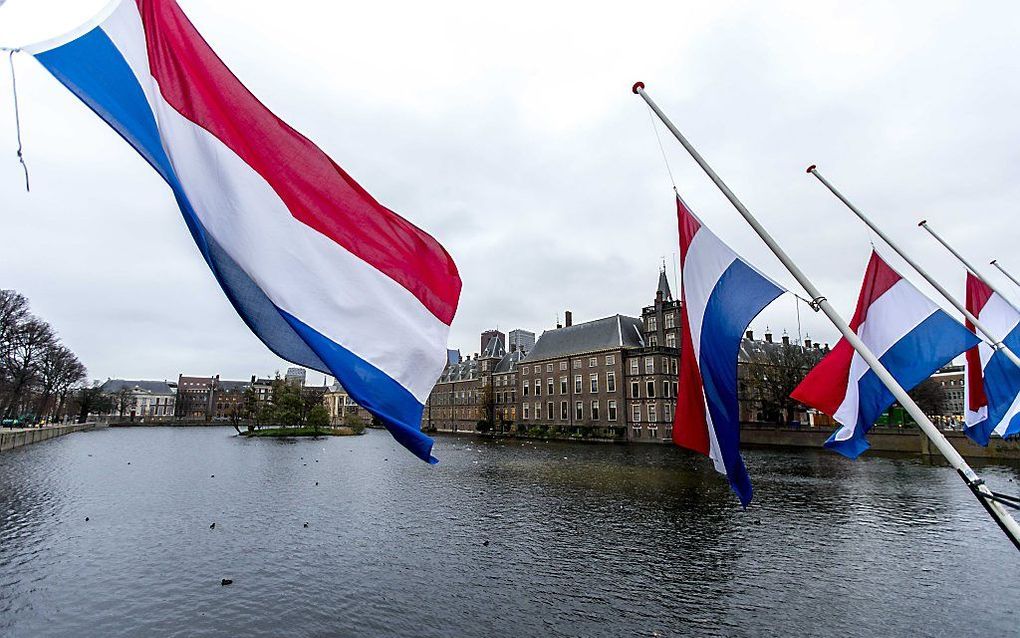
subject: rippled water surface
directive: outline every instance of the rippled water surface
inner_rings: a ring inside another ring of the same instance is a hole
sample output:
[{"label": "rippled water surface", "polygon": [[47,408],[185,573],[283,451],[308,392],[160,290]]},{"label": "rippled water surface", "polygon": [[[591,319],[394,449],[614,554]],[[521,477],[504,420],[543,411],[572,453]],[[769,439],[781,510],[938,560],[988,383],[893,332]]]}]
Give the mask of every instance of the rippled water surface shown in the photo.
[{"label": "rippled water surface", "polygon": [[[851,463],[832,453],[747,452],[756,499],[745,513],[704,460],[667,447],[524,443],[441,437],[435,450],[443,463],[431,468],[402,451],[382,431],[356,437],[291,442],[237,439],[230,428],[134,428],[82,433],[0,454],[0,636],[646,636],[707,635],[741,636],[1006,636],[1020,633],[1020,559],[951,470],[912,459],[866,458]],[[1020,491],[1020,466],[981,467],[989,482],[1005,490]]]}]

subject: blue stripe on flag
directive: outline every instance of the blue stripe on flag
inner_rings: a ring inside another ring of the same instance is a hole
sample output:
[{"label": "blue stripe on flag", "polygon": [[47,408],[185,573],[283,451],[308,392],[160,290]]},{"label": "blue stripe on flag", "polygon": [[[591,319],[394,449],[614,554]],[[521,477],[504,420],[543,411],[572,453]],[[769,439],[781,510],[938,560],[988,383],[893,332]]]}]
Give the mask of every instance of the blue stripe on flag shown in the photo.
[{"label": "blue stripe on flag", "polygon": [[[983,371],[983,380],[988,406],[987,419],[965,430],[968,436],[980,445],[987,445],[993,430],[1000,424],[1020,392],[1020,369],[1015,366],[1001,350],[996,350],[989,360]],[[1013,351],[1020,352],[1020,324],[1010,332],[1003,341]],[[1020,415],[1014,415],[1003,434],[1003,438],[1020,434]]]},{"label": "blue stripe on flag", "polygon": [[[895,344],[879,359],[903,388],[909,391],[928,378],[942,366],[978,343],[976,336],[942,310],[937,310]],[[895,398],[870,368],[858,382],[859,398],[858,420],[851,437],[844,441],[837,441],[834,434],[826,441],[825,446],[850,458],[855,458],[870,447],[865,435],[880,415],[894,403]]]},{"label": "blue stripe on flag", "polygon": [[431,455],[432,440],[419,431],[423,406],[401,385],[377,369],[278,308],[205,230],[183,190],[163,147],[152,111],[130,67],[105,32],[98,28],[64,45],[36,55],[43,66],[132,145],[169,184],[195,241],[228,298],[247,325],[274,353],[289,361],[336,376],[356,401],[382,420],[396,440],[425,461],[437,462]]},{"label": "blue stripe on flag", "polygon": [[700,367],[710,416],[729,482],[745,508],[750,503],[753,493],[751,483],[739,451],[740,430],[737,385],[737,367],[740,345],[747,326],[762,309],[782,294],[783,290],[737,258],[721,276],[708,299],[701,330]]}]

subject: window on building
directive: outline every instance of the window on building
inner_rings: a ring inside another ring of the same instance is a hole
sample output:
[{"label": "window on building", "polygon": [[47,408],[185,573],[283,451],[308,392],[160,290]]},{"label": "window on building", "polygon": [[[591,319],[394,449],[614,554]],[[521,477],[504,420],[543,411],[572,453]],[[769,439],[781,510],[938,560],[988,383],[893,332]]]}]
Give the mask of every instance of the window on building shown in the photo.
[{"label": "window on building", "polygon": [[566,421],[569,417],[569,407],[567,401],[561,401],[560,412],[560,419]]},{"label": "window on building", "polygon": [[588,366],[591,367],[596,367],[597,365],[597,358],[595,357],[591,357],[588,362]]},{"label": "window on building", "polygon": [[552,421],[554,418],[554,403],[550,401],[546,404],[547,410],[547,420]]},{"label": "window on building", "polygon": [[641,420],[641,405],[634,405],[632,409],[632,421],[638,424]]},{"label": "window on building", "polygon": [[599,401],[591,401],[591,420],[595,421],[599,420]]},{"label": "window on building", "polygon": [[640,382],[634,379],[631,383],[631,398],[639,398],[640,394]]},{"label": "window on building", "polygon": [[655,315],[647,317],[647,331],[653,331],[657,330],[657,319]]},{"label": "window on building", "polygon": [[577,401],[575,404],[575,420],[579,422],[583,420],[583,402]]},{"label": "window on building", "polygon": [[529,420],[530,416],[530,403],[524,403],[522,407],[522,414],[523,420]]},{"label": "window on building", "polygon": [[615,355],[607,355],[605,358],[605,362],[607,366],[611,366],[615,365]]},{"label": "window on building", "polygon": [[654,347],[658,346],[658,342],[657,335],[653,334],[649,336],[648,344],[650,347]]},{"label": "window on building", "polygon": [[522,392],[522,396],[528,396],[529,394],[530,383],[528,379],[523,381]]},{"label": "window on building", "polygon": [[649,438],[655,439],[658,435],[658,427],[654,424],[653,424],[649,426],[648,430],[649,434]]},{"label": "window on building", "polygon": [[676,348],[676,337],[675,333],[668,333],[666,336],[666,341],[665,346],[672,348]]},{"label": "window on building", "polygon": [[483,372],[488,370],[488,361],[483,361],[481,367],[481,368]]},{"label": "window on building", "polygon": [[582,375],[575,375],[574,380],[574,393],[579,395],[582,391]]},{"label": "window on building", "polygon": [[582,361],[579,359],[574,359],[572,365],[573,369],[578,369],[582,368]]},{"label": "window on building", "polygon": [[663,381],[663,392],[662,396],[665,398],[671,398],[671,383],[668,381]]},{"label": "window on building", "polygon": [[647,398],[655,398],[655,380],[646,380],[646,386]]},{"label": "window on building", "polygon": [[648,406],[648,418],[649,422],[655,423],[657,420],[657,412],[656,405],[652,404]]},{"label": "window on building", "polygon": [[638,439],[642,438],[642,429],[640,425],[634,425],[632,428],[633,438]]},{"label": "window on building", "polygon": [[635,358],[630,360],[630,373],[633,375],[639,374],[639,360]]},{"label": "window on building", "polygon": [[609,421],[617,421],[617,402],[614,400],[609,400],[607,406],[607,416]]},{"label": "window on building", "polygon": [[607,373],[607,391],[611,393],[616,392],[616,381],[615,372],[611,371]]},{"label": "window on building", "polygon": [[672,385],[672,396],[677,397],[678,395],[678,382],[673,380]]},{"label": "window on building", "polygon": [[533,372],[534,374],[538,374],[542,371],[541,370],[540,366],[536,365],[534,366],[533,367]]},{"label": "window on building", "polygon": [[564,371],[568,369],[568,365],[567,361],[560,361],[559,364],[559,369],[560,371]]},{"label": "window on building", "polygon": [[560,393],[565,396],[568,392],[568,377],[564,376],[560,378]]},{"label": "window on building", "polygon": [[598,393],[599,389],[598,374],[594,373],[590,375],[590,393]]},{"label": "window on building", "polygon": [[551,378],[547,378],[547,385],[548,395],[551,396],[553,395],[555,390],[554,385],[554,380]]},{"label": "window on building", "polygon": [[645,374],[654,374],[654,357],[646,357],[644,361],[645,367]]},{"label": "window on building", "polygon": [[546,363],[546,372],[552,372],[553,370],[553,365],[552,363],[548,363],[547,365]]},{"label": "window on building", "polygon": [[673,312],[665,313],[664,322],[664,326],[666,329],[675,328],[675,316]]},{"label": "window on building", "polygon": [[534,389],[534,394],[537,398],[537,396],[541,396],[542,392],[541,379],[537,379],[535,380]]}]

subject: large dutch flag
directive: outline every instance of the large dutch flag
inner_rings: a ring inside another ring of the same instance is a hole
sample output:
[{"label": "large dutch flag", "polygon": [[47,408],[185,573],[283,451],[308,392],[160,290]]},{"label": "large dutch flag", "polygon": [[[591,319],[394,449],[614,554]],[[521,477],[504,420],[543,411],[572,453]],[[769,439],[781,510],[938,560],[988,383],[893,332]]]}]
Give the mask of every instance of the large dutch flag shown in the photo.
[{"label": "large dutch flag", "polygon": [[745,262],[700,222],[679,196],[677,200],[681,262],[681,339],[678,396],[674,419],[673,442],[677,445],[709,456],[718,472],[725,474],[743,506],[747,507],[752,497],[751,482],[740,454],[739,407],[737,391],[737,370],[740,345],[747,326],[761,310],[783,293],[783,289]]},{"label": "large dutch flag", "polygon": [[[957,356],[978,343],[976,336],[938,307],[873,251],[850,327],[877,357],[904,389],[911,390]],[[870,447],[865,435],[882,413],[894,403],[894,397],[860,356],[845,339],[841,339],[833,349],[806,377],[792,394],[792,398],[832,416],[842,426],[826,441],[825,446],[854,459]]]},{"label": "large dutch flag", "polygon": [[[966,352],[965,361],[965,432],[976,443],[986,447],[992,433],[1004,437],[1020,435],[1020,369],[1000,350],[996,350],[983,341]],[[968,271],[966,283],[966,303],[968,311],[972,314],[1013,352],[1020,352],[1020,312],[976,276]],[[975,329],[968,320],[967,328]]]},{"label": "large dutch flag", "polygon": [[376,201],[322,151],[263,106],[228,69],[172,0],[126,0],[113,4],[92,23],[58,41],[28,49],[44,67],[129,142],[168,183],[202,255],[241,318],[271,350],[286,360],[335,375],[354,399],[382,421],[397,440],[422,459],[432,462],[432,440],[419,431],[423,403],[447,361],[447,334],[458,303],[461,283],[453,260],[437,241]]}]

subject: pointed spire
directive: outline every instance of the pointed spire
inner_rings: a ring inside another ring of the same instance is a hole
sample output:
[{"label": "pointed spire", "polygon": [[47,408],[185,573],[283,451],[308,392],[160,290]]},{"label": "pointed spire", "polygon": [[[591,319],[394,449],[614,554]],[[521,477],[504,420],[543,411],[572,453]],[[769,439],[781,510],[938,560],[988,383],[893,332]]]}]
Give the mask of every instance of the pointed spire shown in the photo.
[{"label": "pointed spire", "polygon": [[664,266],[660,270],[657,292],[657,296],[661,293],[663,301],[672,301],[673,299]]}]

